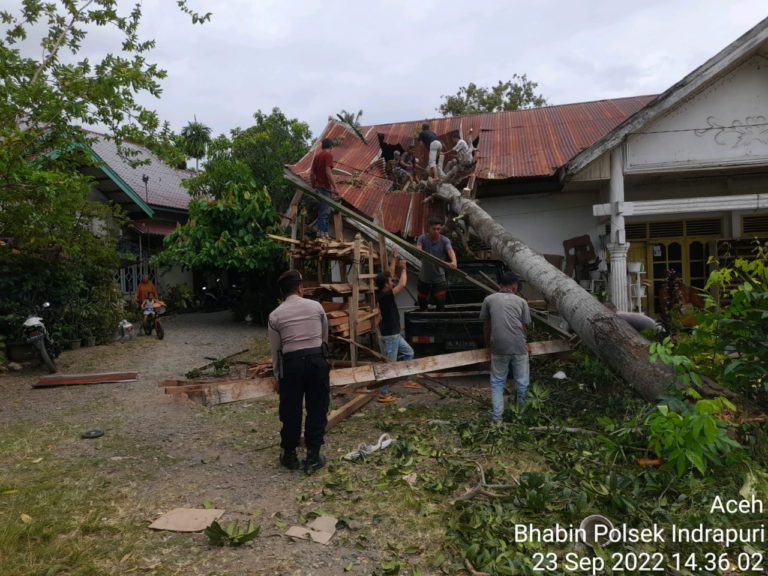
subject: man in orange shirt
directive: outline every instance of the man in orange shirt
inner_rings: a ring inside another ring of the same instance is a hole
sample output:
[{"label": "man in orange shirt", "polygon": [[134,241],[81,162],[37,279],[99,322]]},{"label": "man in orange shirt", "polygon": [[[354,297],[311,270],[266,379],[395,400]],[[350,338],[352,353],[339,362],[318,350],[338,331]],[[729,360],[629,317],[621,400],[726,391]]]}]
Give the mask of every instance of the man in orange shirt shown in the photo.
[{"label": "man in orange shirt", "polygon": [[[334,163],[333,156],[331,150],[333,143],[332,139],[327,138],[322,141],[321,151],[315,155],[312,164],[310,176],[310,183],[320,195],[330,198],[335,198],[337,190],[332,170]],[[318,237],[323,238],[329,237],[329,226],[331,207],[322,201],[318,207],[317,223]]]},{"label": "man in orange shirt", "polygon": [[135,294],[135,300],[138,306],[141,307],[143,303],[147,298],[150,293],[153,293],[156,297],[158,293],[155,286],[146,273],[142,277]]}]

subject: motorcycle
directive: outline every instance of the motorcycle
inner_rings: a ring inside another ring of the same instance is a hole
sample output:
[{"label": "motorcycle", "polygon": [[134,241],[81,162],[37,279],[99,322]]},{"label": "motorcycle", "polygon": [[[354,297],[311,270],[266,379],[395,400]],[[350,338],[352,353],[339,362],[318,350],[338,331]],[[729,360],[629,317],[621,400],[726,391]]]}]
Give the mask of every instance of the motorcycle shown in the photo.
[{"label": "motorcycle", "polygon": [[165,313],[166,309],[165,303],[159,300],[155,302],[152,313],[144,314],[143,325],[144,332],[147,336],[151,335],[153,330],[154,330],[158,339],[161,340],[164,338],[164,330],[159,318],[159,316]]},{"label": "motorcycle", "polygon": [[57,371],[55,360],[60,354],[60,349],[57,343],[53,340],[45,326],[43,317],[45,313],[50,307],[50,303],[46,302],[42,305],[42,311],[38,316],[38,309],[26,319],[23,325],[23,336],[26,342],[35,348],[43,362],[51,374]]}]

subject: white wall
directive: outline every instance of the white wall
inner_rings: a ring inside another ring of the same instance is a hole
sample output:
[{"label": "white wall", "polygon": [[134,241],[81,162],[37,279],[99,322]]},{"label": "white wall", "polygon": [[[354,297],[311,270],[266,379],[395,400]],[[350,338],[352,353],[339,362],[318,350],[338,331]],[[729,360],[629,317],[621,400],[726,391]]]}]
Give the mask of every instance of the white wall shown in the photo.
[{"label": "white wall", "polygon": [[594,244],[598,249],[598,236],[604,233],[604,228],[599,219],[592,215],[592,205],[598,203],[600,197],[596,191],[568,191],[535,196],[483,198],[480,203],[482,208],[511,234],[537,253],[564,255],[562,241],[589,233]]},{"label": "white wall", "polygon": [[157,289],[161,294],[165,294],[172,287],[181,284],[187,284],[191,289],[193,286],[193,273],[189,270],[182,270],[180,266],[175,265],[168,268],[163,268],[158,271],[158,276]]},{"label": "white wall", "polygon": [[755,56],[664,116],[642,127],[639,132],[627,136],[626,172],[669,170],[737,165],[764,164],[768,162],[768,135],[765,131],[768,120],[768,107],[765,100],[768,81],[768,60],[760,56]]}]

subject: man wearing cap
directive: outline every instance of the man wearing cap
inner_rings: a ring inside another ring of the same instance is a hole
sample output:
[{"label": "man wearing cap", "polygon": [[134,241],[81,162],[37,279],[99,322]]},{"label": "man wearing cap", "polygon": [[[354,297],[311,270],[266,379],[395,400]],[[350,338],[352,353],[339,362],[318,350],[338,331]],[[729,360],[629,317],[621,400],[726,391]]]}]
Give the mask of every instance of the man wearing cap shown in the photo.
[{"label": "man wearing cap", "polygon": [[[313,158],[310,175],[310,183],[316,190],[320,194],[328,198],[335,198],[337,191],[335,181],[332,171],[334,165],[334,161],[332,152],[333,142],[331,139],[327,138],[322,141],[321,147],[321,151]],[[318,237],[323,238],[328,238],[329,234],[331,206],[321,201],[318,207],[317,223]]]},{"label": "man wearing cap", "polygon": [[300,440],[303,411],[302,404],[307,408],[304,434],[307,456],[303,466],[306,472],[324,467],[325,460],[319,453],[323,443],[330,397],[329,371],[330,367],[325,354],[325,346],[328,340],[328,325],[324,309],[319,302],[303,298],[302,276],[297,270],[290,270],[279,276],[278,286],[284,301],[269,315],[268,330],[274,372],[279,382],[279,415],[282,423],[280,464],[291,470],[298,470],[300,465],[296,451]]},{"label": "man wearing cap", "polygon": [[484,339],[491,352],[491,371],[490,378],[492,401],[492,418],[495,423],[501,423],[504,410],[504,390],[510,369],[516,385],[517,403],[521,407],[525,402],[529,381],[529,369],[528,346],[526,341],[527,327],[531,322],[530,310],[526,301],[518,295],[519,279],[511,273],[504,273],[501,279],[498,293],[487,296],[483,301],[479,317],[484,321]]}]

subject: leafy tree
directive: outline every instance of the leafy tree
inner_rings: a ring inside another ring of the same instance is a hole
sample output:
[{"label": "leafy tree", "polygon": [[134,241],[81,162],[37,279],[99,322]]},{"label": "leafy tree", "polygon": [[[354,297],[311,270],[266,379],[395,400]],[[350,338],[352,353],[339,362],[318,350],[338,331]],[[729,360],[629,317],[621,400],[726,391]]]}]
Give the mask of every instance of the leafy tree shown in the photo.
[{"label": "leafy tree", "polygon": [[189,221],[164,238],[164,251],[156,258],[158,264],[179,264],[195,270],[212,271],[226,270],[239,273],[245,285],[244,307],[240,311],[242,315],[249,313],[260,319],[264,310],[271,310],[276,299],[274,274],[282,269],[283,247],[267,238],[268,233],[279,233],[279,215],[273,204],[270,191],[256,179],[248,163],[234,154],[235,144],[223,135],[211,142],[205,171],[186,183],[195,199],[189,204]]},{"label": "leafy tree", "polygon": [[267,232],[277,233],[280,217],[272,202],[268,189],[257,181],[247,163],[233,154],[234,143],[223,135],[211,142],[205,172],[185,182],[194,198],[190,204],[188,222],[164,238],[165,250],[157,257],[160,264],[176,263],[197,270],[226,270],[244,272],[264,272],[272,268],[276,259],[282,255],[282,248],[266,237]]},{"label": "leafy tree", "polygon": [[364,136],[360,131],[361,119],[364,110],[360,110],[356,113],[349,112],[342,108],[341,112],[337,113],[335,118],[331,116],[328,117],[328,122],[337,121],[347,125],[365,145],[367,143]]},{"label": "leafy tree", "polygon": [[311,143],[312,134],[307,123],[294,119],[290,119],[276,106],[268,115],[258,110],[254,115],[255,125],[244,130],[236,129],[232,131],[232,148],[231,152],[234,157],[247,163],[257,184],[268,189],[276,208],[281,211],[286,208],[292,195],[292,187],[283,180],[283,165],[297,162],[306,154]]},{"label": "leafy tree", "polygon": [[[95,162],[87,152],[89,136],[81,127],[104,126],[119,145],[126,136],[145,144],[153,139],[159,127],[157,115],[137,102],[137,93],[161,94],[159,82],[167,74],[146,59],[155,42],[139,38],[141,5],[132,5],[129,12],[122,11],[115,0],[69,0],[65,2],[43,2],[39,0],[25,0],[17,9],[0,12],[0,138],[0,237],[12,237],[17,249],[33,250],[52,245],[59,246],[65,255],[83,251],[76,241],[80,229],[90,227],[89,216],[97,211],[87,200],[93,180],[83,174],[82,168]],[[95,27],[108,27],[122,34],[120,51],[96,59],[79,55],[87,47],[88,31]],[[22,51],[21,43],[41,27],[43,31],[39,55],[31,56]],[[185,0],[180,0],[177,5],[196,22],[206,21],[210,15],[200,16],[187,8]]]},{"label": "leafy tree", "polygon": [[335,117],[331,116],[328,117],[329,122],[332,121],[339,121],[346,124],[356,128],[359,128],[361,124],[360,121],[363,114],[363,110],[359,110],[357,113],[349,112],[345,109],[342,109]]},{"label": "leafy tree", "polygon": [[504,82],[499,81],[497,85],[489,88],[477,86],[474,82],[465,87],[461,87],[455,95],[441,97],[445,101],[436,109],[444,116],[456,116],[492,112],[510,111],[547,105],[545,98],[535,92],[538,84],[527,79],[526,75],[519,76],[515,73],[510,81]]},{"label": "leafy tree", "polygon": [[187,155],[195,159],[195,170],[198,171],[199,167],[199,160],[205,157],[206,153],[207,147],[211,140],[211,128],[197,121],[195,116],[194,122],[190,122],[182,129],[181,134],[184,150]]},{"label": "leafy tree", "polygon": [[664,362],[675,366],[679,380],[686,385],[700,385],[705,377],[714,379],[717,383],[737,392],[750,402],[763,408],[768,407],[768,319],[768,244],[757,242],[752,258],[737,258],[728,266],[720,266],[711,273],[704,290],[718,293],[718,298],[707,295],[705,308],[696,312],[697,326],[689,333],[683,332],[652,346],[653,354]]},{"label": "leafy tree", "polygon": [[[68,0],[61,2],[26,0],[0,12],[0,161],[0,238],[12,240],[0,245],[0,277],[9,290],[0,289],[0,314],[30,310],[30,304],[40,304],[40,286],[46,287],[51,305],[62,306],[74,298],[88,299],[95,309],[92,296],[109,292],[100,288],[112,286],[117,257],[115,241],[107,232],[117,226],[116,213],[105,206],[87,200],[94,181],[83,169],[96,164],[88,149],[90,127],[105,128],[119,146],[126,137],[145,145],[155,142],[159,126],[157,115],[137,102],[139,92],[160,96],[160,81],[166,73],[147,60],[155,41],[142,39],[138,34],[142,15],[140,3],[121,8],[117,0]],[[117,51],[94,58],[99,52],[88,45],[89,31],[104,27],[119,35]],[[199,15],[188,8],[185,0],[178,0],[178,7],[196,23],[207,21],[209,15]],[[116,311],[111,295],[103,301],[103,326],[115,327],[105,310]],[[23,43],[43,31],[38,50],[25,49]],[[70,280],[67,269],[79,272]],[[130,152],[122,147],[123,153],[130,158]],[[47,283],[41,272],[52,278]],[[64,279],[57,285],[54,276]],[[57,294],[54,284],[62,288]]]}]

